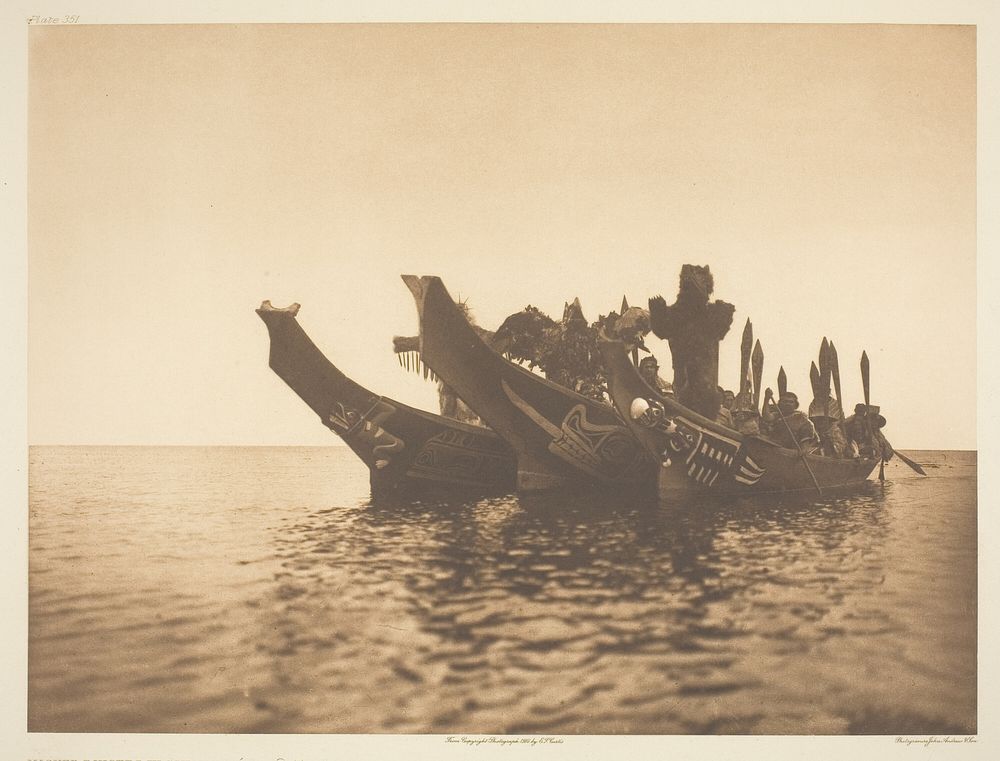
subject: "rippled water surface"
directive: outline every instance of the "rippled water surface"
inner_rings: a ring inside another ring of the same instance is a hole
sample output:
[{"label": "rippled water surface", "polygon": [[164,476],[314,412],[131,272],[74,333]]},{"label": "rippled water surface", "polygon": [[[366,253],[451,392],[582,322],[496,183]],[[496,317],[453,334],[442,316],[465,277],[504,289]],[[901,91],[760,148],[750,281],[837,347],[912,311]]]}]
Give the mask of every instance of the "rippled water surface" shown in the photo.
[{"label": "rippled water surface", "polygon": [[180,448],[32,447],[30,454],[29,730],[34,731],[432,733],[975,733],[976,727],[976,453],[914,452],[930,475],[923,479],[892,462],[884,487],[875,482],[848,497],[746,500],[671,506],[601,500],[507,497],[473,502],[400,504],[370,501],[365,469],[346,448]]}]

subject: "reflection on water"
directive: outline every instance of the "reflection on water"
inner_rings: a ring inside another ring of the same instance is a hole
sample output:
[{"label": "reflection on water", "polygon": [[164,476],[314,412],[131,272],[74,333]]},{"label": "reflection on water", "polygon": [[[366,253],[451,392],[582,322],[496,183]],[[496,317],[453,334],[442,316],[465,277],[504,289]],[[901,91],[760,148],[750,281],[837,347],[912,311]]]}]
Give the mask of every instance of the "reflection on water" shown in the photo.
[{"label": "reflection on water", "polygon": [[160,450],[35,448],[31,468],[31,578],[29,724],[32,730],[328,732],[689,733],[963,733],[975,731],[976,543],[975,454],[923,453],[933,476],[918,480],[892,467],[889,480],[837,498],[742,499],[670,506],[594,497],[508,497],[470,502],[371,502],[363,468],[341,449]]}]

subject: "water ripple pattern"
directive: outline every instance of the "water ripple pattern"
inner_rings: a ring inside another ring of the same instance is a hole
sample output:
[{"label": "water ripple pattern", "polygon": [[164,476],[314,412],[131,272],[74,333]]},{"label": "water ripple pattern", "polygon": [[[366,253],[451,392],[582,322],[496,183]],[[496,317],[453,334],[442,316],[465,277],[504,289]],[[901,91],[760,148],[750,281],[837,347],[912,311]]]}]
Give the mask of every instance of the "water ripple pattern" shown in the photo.
[{"label": "water ripple pattern", "polygon": [[371,502],[365,470],[345,448],[200,448],[32,447],[29,476],[29,730],[47,732],[204,732],[658,734],[823,734],[974,733],[976,729],[976,453],[917,452],[931,476],[919,479],[893,464],[884,485],[873,482],[850,496],[779,498],[669,505],[596,498],[506,497],[471,502]]}]

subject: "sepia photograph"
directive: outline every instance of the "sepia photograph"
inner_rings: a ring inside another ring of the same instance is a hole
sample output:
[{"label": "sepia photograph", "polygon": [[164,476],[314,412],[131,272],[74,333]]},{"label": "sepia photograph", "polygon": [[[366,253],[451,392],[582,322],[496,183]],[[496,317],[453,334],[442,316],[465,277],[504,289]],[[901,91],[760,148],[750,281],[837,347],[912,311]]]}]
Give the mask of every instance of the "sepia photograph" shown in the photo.
[{"label": "sepia photograph", "polygon": [[[980,378],[978,249],[980,32],[975,23],[820,23],[573,20],[359,19],[281,23],[243,19],[166,23],[28,15],[26,27],[26,376],[24,474],[24,712],[17,720],[32,758],[249,759],[359,757],[373,749],[321,743],[411,739],[426,757],[520,746],[573,755],[637,752],[697,738],[878,738],[885,754],[938,744],[982,751],[980,512]],[[253,749],[258,737],[312,741],[301,752]]]}]

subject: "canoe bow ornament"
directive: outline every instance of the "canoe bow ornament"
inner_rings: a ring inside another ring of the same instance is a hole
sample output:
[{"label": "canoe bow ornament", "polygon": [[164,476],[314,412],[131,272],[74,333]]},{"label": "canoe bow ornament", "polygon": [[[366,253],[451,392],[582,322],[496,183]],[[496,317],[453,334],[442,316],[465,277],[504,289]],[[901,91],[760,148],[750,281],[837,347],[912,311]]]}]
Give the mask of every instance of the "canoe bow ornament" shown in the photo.
[{"label": "canoe bow ornament", "polygon": [[337,402],[334,409],[329,416],[329,421],[335,428],[337,433],[343,436],[354,433],[364,422],[364,417],[358,411],[339,402]]},{"label": "canoe bow ornament", "polygon": [[688,477],[708,487],[712,487],[721,476],[727,476],[733,480],[746,485],[756,484],[766,471],[750,458],[740,440],[725,436],[679,416],[672,419],[667,415],[664,407],[659,401],[635,396],[630,406],[630,417],[643,426],[669,434],[667,441],[668,450],[661,452],[662,467],[669,467],[672,463],[672,456],[683,456],[686,452],[684,467]]},{"label": "canoe bow ornament", "polygon": [[643,453],[634,440],[622,426],[592,423],[587,417],[587,406],[581,403],[572,407],[558,427],[512,389],[506,380],[502,380],[501,385],[506,395],[515,406],[552,438],[547,447],[552,454],[592,475],[605,479],[624,480],[633,477],[635,472],[643,466]]},{"label": "canoe bow ornament", "polygon": [[385,400],[379,400],[364,414],[350,407],[338,402],[328,419],[342,437],[356,436],[371,446],[376,468],[381,469],[389,465],[393,456],[405,449],[405,443],[399,438],[388,432],[378,424],[397,410]]}]

